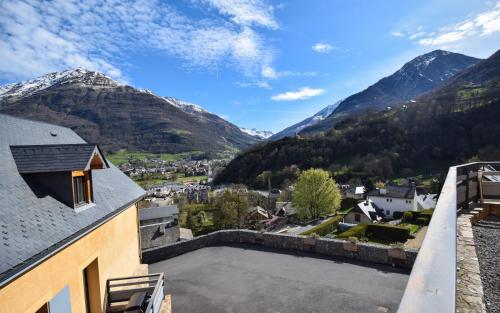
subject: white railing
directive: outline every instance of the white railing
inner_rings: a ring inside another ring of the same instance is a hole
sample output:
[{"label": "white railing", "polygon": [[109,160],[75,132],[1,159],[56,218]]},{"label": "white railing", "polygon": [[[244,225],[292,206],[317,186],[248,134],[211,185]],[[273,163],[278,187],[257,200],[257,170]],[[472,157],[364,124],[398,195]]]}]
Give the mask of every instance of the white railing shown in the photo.
[{"label": "white railing", "polygon": [[468,209],[471,202],[481,201],[481,199],[496,198],[500,195],[500,182],[492,183],[481,179],[480,173],[487,175],[497,172],[483,172],[484,167],[492,165],[500,168],[500,162],[479,162],[450,167],[425,237],[412,269],[410,277],[398,310],[399,313],[422,312],[432,312],[455,313],[456,297],[456,266],[457,262],[456,241],[456,232],[457,212],[463,209]]},{"label": "white railing", "polygon": [[144,312],[147,313],[158,313],[160,310],[162,302],[164,298],[164,277],[163,273],[158,273],[156,274],[152,274],[140,276],[136,276],[108,279],[106,285],[106,313],[114,304],[127,302],[131,298],[133,294],[140,292],[146,292],[148,300],[147,306]]}]

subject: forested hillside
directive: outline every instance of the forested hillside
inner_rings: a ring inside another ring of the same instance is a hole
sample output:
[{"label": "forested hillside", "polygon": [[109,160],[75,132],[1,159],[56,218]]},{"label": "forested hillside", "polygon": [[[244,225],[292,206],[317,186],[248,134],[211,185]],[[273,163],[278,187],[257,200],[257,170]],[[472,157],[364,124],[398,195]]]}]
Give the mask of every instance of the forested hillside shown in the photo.
[{"label": "forested hillside", "polygon": [[465,70],[445,85],[431,94],[418,98],[415,102],[374,114],[367,114],[341,122],[323,136],[286,138],[278,141],[260,145],[240,155],[228,165],[216,179],[218,183],[226,182],[245,183],[259,187],[263,180],[258,176],[267,171],[273,171],[273,184],[278,185],[285,179],[294,177],[298,169],[313,167],[328,168],[341,179],[359,177],[373,181],[400,175],[408,176],[431,170],[444,170],[452,164],[474,159],[489,160],[500,159],[500,52],[496,52],[493,56]]}]

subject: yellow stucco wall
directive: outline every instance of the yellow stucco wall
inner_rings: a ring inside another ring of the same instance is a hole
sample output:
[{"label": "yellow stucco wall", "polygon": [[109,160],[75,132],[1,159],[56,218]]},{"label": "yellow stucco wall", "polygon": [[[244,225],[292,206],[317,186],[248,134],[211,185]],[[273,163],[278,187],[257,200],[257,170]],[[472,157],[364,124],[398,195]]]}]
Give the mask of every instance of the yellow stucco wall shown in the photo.
[{"label": "yellow stucco wall", "polygon": [[70,289],[72,312],[77,313],[85,313],[85,303],[82,272],[93,260],[98,259],[99,274],[101,297],[101,305],[104,298],[106,280],[110,278],[130,276],[140,264],[137,218],[137,210],[136,206],[132,206],[92,232],[50,258],[4,287],[0,291],[0,311],[7,307],[9,312],[13,313],[22,312],[34,312],[45,303],[49,301],[64,287],[68,285]]}]

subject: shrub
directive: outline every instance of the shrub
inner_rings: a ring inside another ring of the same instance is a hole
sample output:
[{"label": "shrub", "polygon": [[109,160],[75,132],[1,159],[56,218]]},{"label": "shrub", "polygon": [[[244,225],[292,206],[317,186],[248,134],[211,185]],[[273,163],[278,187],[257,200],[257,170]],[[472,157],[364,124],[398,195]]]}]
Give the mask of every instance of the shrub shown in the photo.
[{"label": "shrub", "polygon": [[310,234],[310,237],[317,239],[321,237],[316,233],[314,232]]},{"label": "shrub", "polygon": [[358,238],[365,237],[365,233],[367,225],[365,224],[358,224],[358,225],[351,228],[342,233],[337,236],[338,238],[347,239],[350,237],[354,237]]},{"label": "shrub", "polygon": [[428,225],[429,223],[429,218],[425,217],[420,217],[416,219],[416,223],[419,225]]},{"label": "shrub", "polygon": [[311,233],[315,233],[320,236],[324,236],[331,232],[335,231],[342,219],[342,216],[336,216],[302,233],[301,234],[301,235],[305,235],[307,236],[313,234]]},{"label": "shrub", "polygon": [[404,242],[409,238],[410,234],[410,229],[396,226],[388,225],[368,224],[366,228],[367,237],[371,239],[371,240],[389,242],[389,243],[398,242]]},{"label": "shrub", "polygon": [[395,219],[399,219],[403,217],[403,212],[399,211],[395,211],[393,214],[393,218]]},{"label": "shrub", "polygon": [[403,221],[407,222],[413,220],[413,216],[412,212],[408,211],[407,211],[403,213]]},{"label": "shrub", "polygon": [[348,240],[349,241],[352,243],[356,244],[357,242],[358,244],[358,240],[359,241],[357,237],[349,237]]}]

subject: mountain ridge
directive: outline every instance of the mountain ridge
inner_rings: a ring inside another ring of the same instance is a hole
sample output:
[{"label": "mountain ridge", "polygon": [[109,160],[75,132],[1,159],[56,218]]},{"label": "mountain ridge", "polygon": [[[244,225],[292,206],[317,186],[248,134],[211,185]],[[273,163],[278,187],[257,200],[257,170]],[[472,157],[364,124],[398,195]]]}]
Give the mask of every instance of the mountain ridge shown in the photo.
[{"label": "mountain ridge", "polygon": [[336,179],[347,182],[350,178],[361,179],[368,184],[394,177],[406,177],[424,172],[445,171],[450,164],[467,162],[471,160],[489,161],[500,158],[500,124],[498,118],[500,114],[500,50],[495,54],[458,73],[443,85],[434,91],[427,93],[404,105],[398,105],[393,109],[353,116],[336,124],[334,128],[323,135],[290,137],[258,145],[237,156],[215,179],[215,183],[244,183],[259,188],[265,187],[265,180],[256,179],[265,171],[272,171],[272,184],[279,187],[284,180],[293,180],[298,170],[313,167],[329,169]]},{"label": "mountain ridge", "polygon": [[302,130],[302,134],[312,134],[327,131],[336,125],[336,123],[352,116],[370,111],[376,112],[414,99],[441,86],[449,79],[461,71],[477,63],[480,59],[453,52],[441,50],[435,50],[419,56],[405,63],[402,67],[392,74],[379,80],[365,89],[344,99],[328,117],[321,121]]},{"label": "mountain ridge", "polygon": [[98,72],[78,68],[73,70],[51,73],[28,81],[0,86],[0,112],[70,127],[86,140],[92,142],[99,142],[108,151],[120,149],[154,152],[174,153],[201,150],[211,155],[215,155],[223,151],[245,149],[260,140],[243,132],[235,125],[193,104],[170,97],[161,97],[146,89],[141,90],[116,81]]}]

